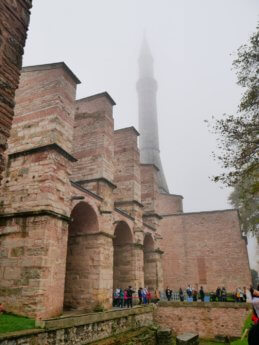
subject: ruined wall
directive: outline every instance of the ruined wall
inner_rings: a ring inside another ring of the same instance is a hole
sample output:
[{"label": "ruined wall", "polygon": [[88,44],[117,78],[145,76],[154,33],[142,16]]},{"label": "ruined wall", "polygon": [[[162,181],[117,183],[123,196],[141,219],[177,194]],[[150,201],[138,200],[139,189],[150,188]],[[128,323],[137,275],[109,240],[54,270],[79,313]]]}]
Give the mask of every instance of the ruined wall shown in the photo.
[{"label": "ruined wall", "polygon": [[178,290],[180,286],[185,289],[189,283],[193,286],[203,285],[206,291],[214,291],[219,286],[225,286],[228,291],[234,291],[237,287],[249,286],[251,281],[251,277],[248,260],[246,244],[241,235],[239,224],[238,214],[236,210],[228,210],[224,211],[219,211],[190,213],[175,215],[164,217],[161,221],[161,233],[163,238],[161,241],[161,249],[165,252],[163,258],[163,267],[165,286]]},{"label": "ruined wall", "polygon": [[7,0],[1,0],[0,3],[0,115],[0,180],[1,178],[1,173],[4,167],[4,159],[3,155],[7,145],[7,140],[9,136],[13,118],[14,100],[15,91],[18,86],[21,66],[22,66],[22,56],[26,38],[26,34],[29,23],[30,11],[29,11],[32,5],[32,0],[15,0],[11,1]]},{"label": "ruined wall", "polygon": [[159,307],[154,310],[154,320],[158,325],[172,329],[175,334],[179,334],[187,332],[199,334],[200,338],[211,339],[218,337],[240,337],[242,334],[242,330],[244,322],[251,311],[249,304],[225,303],[196,303],[164,302],[160,302]]}]

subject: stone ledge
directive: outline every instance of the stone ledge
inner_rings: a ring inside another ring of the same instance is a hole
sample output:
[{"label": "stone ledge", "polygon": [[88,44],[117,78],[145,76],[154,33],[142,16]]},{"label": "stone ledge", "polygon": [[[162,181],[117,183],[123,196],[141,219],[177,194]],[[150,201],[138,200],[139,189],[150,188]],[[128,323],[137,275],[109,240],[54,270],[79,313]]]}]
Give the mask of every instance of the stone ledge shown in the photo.
[{"label": "stone ledge", "polygon": [[164,301],[160,301],[158,304],[159,307],[166,307],[183,308],[181,307],[188,308],[223,308],[244,309],[248,310],[251,309],[251,305],[248,303],[227,302],[180,302],[171,301],[173,302]]},{"label": "stone ledge", "polygon": [[106,178],[104,177],[99,177],[97,178],[89,179],[74,181],[75,183],[79,185],[96,182],[100,182],[108,184],[112,189],[116,189],[117,187],[117,185],[116,185]]},{"label": "stone ledge", "polygon": [[71,180],[70,181],[71,185],[75,188],[76,188],[81,191],[88,194],[101,201],[103,201],[103,198],[95,193],[89,190],[84,187],[83,187],[75,182]]},{"label": "stone ledge", "polygon": [[41,328],[48,329],[60,329],[89,324],[99,322],[111,320],[129,316],[142,314],[153,313],[153,306],[148,306],[144,307],[135,307],[131,309],[117,310],[112,310],[104,312],[98,313],[93,313],[83,314],[75,316],[62,316],[59,318],[55,318],[43,320],[36,321],[36,326]]},{"label": "stone ledge", "polygon": [[0,219],[5,219],[20,218],[37,217],[44,216],[48,216],[63,220],[67,222],[69,222],[71,218],[63,214],[61,214],[51,210],[41,209],[43,210],[29,211],[22,211],[14,213],[10,213],[0,214]]},{"label": "stone ledge", "polygon": [[13,159],[22,156],[24,156],[41,152],[44,152],[49,150],[53,150],[59,153],[60,154],[65,158],[71,162],[76,162],[77,160],[76,158],[71,155],[56,143],[52,143],[52,144],[45,145],[43,146],[30,148],[22,151],[16,152],[11,153],[8,155],[9,159]]},{"label": "stone ledge", "polygon": [[45,332],[44,331],[43,329],[26,329],[28,330],[23,330],[19,331],[4,333],[0,334],[0,341],[4,341],[5,340],[19,338],[23,336],[35,335],[41,333]]},{"label": "stone ledge", "polygon": [[40,65],[26,66],[22,68],[22,73],[38,71],[49,70],[53,69],[57,69],[59,68],[64,70],[69,74],[72,79],[76,84],[80,84],[81,82],[71,70],[64,62],[56,62],[58,63],[54,63],[44,64]]},{"label": "stone ledge", "polygon": [[114,206],[114,211],[115,211],[121,214],[129,219],[133,221],[136,219],[133,217],[125,211],[119,208],[115,207]]}]

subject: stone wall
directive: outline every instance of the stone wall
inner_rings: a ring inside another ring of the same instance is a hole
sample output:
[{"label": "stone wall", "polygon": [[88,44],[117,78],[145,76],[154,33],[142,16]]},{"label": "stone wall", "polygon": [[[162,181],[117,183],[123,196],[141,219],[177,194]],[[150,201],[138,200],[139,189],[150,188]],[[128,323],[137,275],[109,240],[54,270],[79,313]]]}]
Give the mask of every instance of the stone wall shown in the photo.
[{"label": "stone wall", "polygon": [[241,336],[243,325],[245,320],[251,311],[251,307],[249,304],[231,303],[208,303],[194,302],[190,303],[182,302],[160,302],[158,308],[155,309],[154,314],[154,320],[159,326],[171,328],[176,335],[187,332],[199,334],[200,338],[209,339],[219,338],[228,336],[233,338]]},{"label": "stone wall", "polygon": [[12,124],[14,104],[14,95],[19,82],[20,71],[22,64],[23,49],[25,44],[27,28],[28,28],[30,15],[30,9],[32,5],[32,0],[15,0],[11,1],[7,0],[1,0],[0,3],[0,79],[0,160],[0,177],[4,166],[4,152],[7,146],[7,142]]},{"label": "stone wall", "polygon": [[251,276],[248,261],[247,250],[245,241],[241,237],[238,214],[236,210],[228,210],[224,211],[217,211],[190,213],[171,215],[165,215],[161,221],[160,230],[163,238],[161,241],[161,248],[164,252],[163,260],[164,284],[177,291],[180,287],[185,288],[190,284],[197,289],[201,285],[205,288],[205,292],[215,291],[218,286],[224,286],[229,292],[234,290],[238,287],[248,287],[251,282]]},{"label": "stone wall", "polygon": [[138,344],[155,345],[155,334],[148,332],[146,328],[153,324],[153,307],[140,307],[129,310],[113,311],[81,315],[73,317],[70,316],[57,319],[52,319],[40,322],[40,326],[45,329],[31,330],[0,335],[0,345],[16,345],[24,343],[28,345],[43,344],[53,345],[60,344],[72,345],[76,344],[80,345],[93,343],[106,345],[119,344],[132,344],[132,339],[135,339],[134,344]]}]

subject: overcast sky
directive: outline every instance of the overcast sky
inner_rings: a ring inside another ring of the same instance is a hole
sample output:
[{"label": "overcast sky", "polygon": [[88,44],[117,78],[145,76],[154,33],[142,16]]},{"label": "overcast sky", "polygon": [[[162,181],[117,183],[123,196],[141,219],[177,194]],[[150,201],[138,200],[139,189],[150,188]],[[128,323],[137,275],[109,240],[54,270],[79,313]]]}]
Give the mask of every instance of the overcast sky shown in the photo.
[{"label": "overcast sky", "polygon": [[240,45],[246,42],[255,29],[259,11],[259,2],[254,0],[74,0],[34,0],[30,25],[23,64],[28,65],[65,61],[82,83],[78,88],[77,99],[104,91],[108,91],[117,103],[114,109],[115,127],[119,128],[133,125],[138,129],[136,83],[138,76],[138,67],[137,62],[144,29],[154,58],[155,76],[158,83],[158,111],[161,157],[170,192],[184,195],[184,211],[197,211],[229,208],[227,201],[229,191],[210,181],[209,177],[220,172],[219,165],[212,160],[211,152],[216,149],[216,138],[210,134],[204,121],[214,115],[219,117],[224,113],[235,112],[241,96],[241,90],[236,84],[235,72],[231,70],[232,56]]}]

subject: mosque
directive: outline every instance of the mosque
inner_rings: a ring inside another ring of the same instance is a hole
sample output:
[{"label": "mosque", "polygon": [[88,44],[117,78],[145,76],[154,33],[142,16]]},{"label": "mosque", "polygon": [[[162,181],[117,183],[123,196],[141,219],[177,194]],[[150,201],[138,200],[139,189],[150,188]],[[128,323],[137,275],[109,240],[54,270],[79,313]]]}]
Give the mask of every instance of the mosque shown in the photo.
[{"label": "mosque", "polygon": [[14,104],[14,92],[18,85],[21,59],[29,19],[31,0],[0,4],[0,16],[5,27],[3,32],[12,32],[12,40],[1,34],[0,59],[1,64],[0,79],[0,158],[1,181],[0,204],[0,300],[4,299],[6,310],[18,314],[41,318],[47,318],[59,315],[66,309],[81,310],[93,310],[97,304],[111,308],[113,288],[131,285],[134,289],[144,286],[162,291],[168,286],[175,290],[190,284],[197,286],[203,285],[205,291],[212,291],[218,286],[225,286],[229,292],[240,286],[249,286],[251,279],[245,241],[241,235],[237,210],[230,210],[188,213],[183,213],[182,196],[169,193],[160,158],[156,99],[157,83],[154,77],[152,56],[146,40],[142,45],[139,60],[139,78],[137,85],[139,108],[139,132],[133,127],[114,130],[113,108],[115,103],[111,96],[106,92],[76,100],[76,88],[80,81],[64,62],[25,67],[21,71],[19,87],[16,91]]}]

